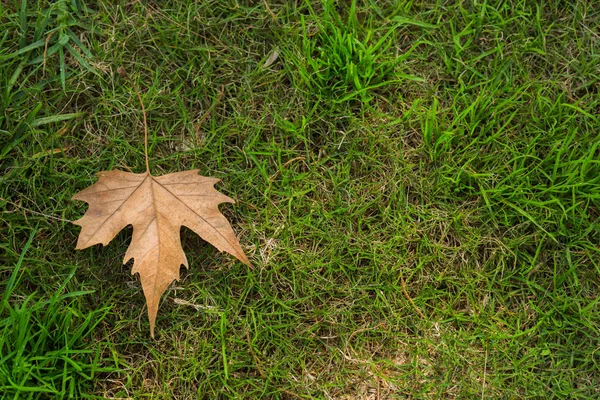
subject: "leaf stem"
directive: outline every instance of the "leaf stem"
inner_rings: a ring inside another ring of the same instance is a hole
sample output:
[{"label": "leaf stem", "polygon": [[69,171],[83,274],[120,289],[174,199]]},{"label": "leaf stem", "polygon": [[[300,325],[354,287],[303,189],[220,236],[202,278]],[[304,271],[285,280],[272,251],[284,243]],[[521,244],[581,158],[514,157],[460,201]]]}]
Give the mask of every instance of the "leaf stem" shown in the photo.
[{"label": "leaf stem", "polygon": [[[146,168],[146,172],[150,175],[149,161],[148,150],[148,139],[147,118],[146,113],[143,101],[140,94],[138,89],[133,80],[130,80],[133,89],[138,97],[141,105],[143,115],[144,133],[144,151]],[[128,77],[126,72],[123,67],[118,67],[117,71],[120,75],[127,79]]]},{"label": "leaf stem", "polygon": [[144,144],[146,171],[149,175],[150,173],[149,163],[148,148],[148,140],[147,119],[144,104],[142,100],[141,96],[134,84],[133,83],[134,90],[135,90],[141,105],[143,115],[144,129]]}]

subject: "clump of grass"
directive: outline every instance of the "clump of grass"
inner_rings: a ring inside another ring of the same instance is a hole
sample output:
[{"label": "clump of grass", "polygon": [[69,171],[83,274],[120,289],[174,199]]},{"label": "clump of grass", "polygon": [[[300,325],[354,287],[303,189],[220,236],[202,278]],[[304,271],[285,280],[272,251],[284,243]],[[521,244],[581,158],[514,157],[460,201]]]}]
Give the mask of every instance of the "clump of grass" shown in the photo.
[{"label": "clump of grass", "polygon": [[73,290],[75,286],[71,283],[74,273],[69,274],[55,291],[49,294],[34,292],[26,296],[18,295],[23,276],[22,269],[27,254],[37,230],[34,228],[8,280],[4,283],[2,299],[0,305],[0,388],[5,398],[27,398],[32,399],[51,398],[78,398],[89,392],[90,386],[99,373],[119,372],[119,368],[108,363],[103,353],[105,345],[93,342],[97,326],[102,323],[111,308],[86,309],[85,297],[95,292],[91,290]]},{"label": "clump of grass", "polygon": [[[78,28],[87,31],[92,30],[85,22],[85,14],[90,12],[83,2],[77,0],[71,1],[59,0],[44,8],[29,9],[27,0],[22,0],[20,9],[17,14],[18,20],[18,29],[12,32],[19,35],[17,50],[0,54],[0,61],[5,62],[15,59],[18,63],[6,87],[6,94],[10,93],[13,87],[18,81],[25,67],[35,66],[46,71],[46,65],[51,62],[54,56],[58,56],[58,78],[64,91],[67,77],[73,69],[72,63],[84,68],[91,72],[98,73],[87,61],[93,57],[88,47],[83,44],[76,32]],[[2,42],[7,39],[10,31],[6,30]],[[68,62],[67,55],[72,56],[73,62]],[[55,71],[51,79],[56,79],[57,75]]]},{"label": "clump of grass", "polygon": [[395,24],[374,28],[374,15],[367,12],[363,20],[359,20],[356,0],[351,1],[344,11],[339,10],[342,6],[336,2],[329,0],[321,4],[322,10],[318,13],[309,2],[306,6],[309,13],[308,17],[301,16],[301,41],[299,54],[292,51],[287,52],[301,80],[309,93],[323,96],[334,103],[341,103],[357,99],[366,104],[372,99],[374,90],[401,83],[407,79],[420,81],[418,77],[400,73],[398,69],[410,54],[410,50],[403,54],[398,54],[393,35],[395,30],[399,25]]}]

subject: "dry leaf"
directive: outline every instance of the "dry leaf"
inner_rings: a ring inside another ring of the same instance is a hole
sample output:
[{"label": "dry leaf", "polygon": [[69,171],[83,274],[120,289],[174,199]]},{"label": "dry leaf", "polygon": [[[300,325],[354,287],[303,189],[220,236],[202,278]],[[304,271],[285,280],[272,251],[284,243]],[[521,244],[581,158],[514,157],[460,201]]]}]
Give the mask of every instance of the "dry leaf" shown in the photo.
[{"label": "dry leaf", "polygon": [[279,48],[277,47],[276,46],[265,61],[262,67],[264,69],[269,67],[270,66],[278,59],[279,55]]},{"label": "dry leaf", "polygon": [[139,273],[147,303],[151,334],[154,338],[154,328],[160,297],[172,282],[179,279],[179,269],[182,264],[188,267],[188,263],[180,242],[180,226],[186,226],[220,250],[228,252],[244,263],[251,266],[227,220],[219,211],[218,205],[224,202],[235,203],[232,199],[218,192],[213,186],[219,179],[200,176],[197,170],[181,172],[155,177],[148,173],[137,174],[115,170],[100,172],[98,182],[73,196],[73,199],[87,202],[90,206],[85,215],[74,223],[82,227],[76,249],[83,249],[99,243],[106,245],[126,226],[133,225],[133,237],[124,259],[124,263],[134,258],[132,274]]}]

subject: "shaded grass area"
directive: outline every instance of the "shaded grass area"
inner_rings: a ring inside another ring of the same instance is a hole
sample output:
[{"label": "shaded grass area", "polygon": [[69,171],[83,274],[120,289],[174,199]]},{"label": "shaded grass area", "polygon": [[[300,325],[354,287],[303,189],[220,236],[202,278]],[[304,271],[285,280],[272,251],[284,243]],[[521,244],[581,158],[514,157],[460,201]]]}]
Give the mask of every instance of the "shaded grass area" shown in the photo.
[{"label": "shaded grass area", "polygon": [[[9,3],[0,10],[0,108],[0,228],[3,337],[51,335],[56,339],[23,346],[19,358],[32,360],[43,372],[21,376],[19,382],[0,381],[13,398],[45,398],[23,387],[43,387],[53,376],[54,395],[106,398],[538,398],[593,399],[598,397],[600,334],[598,223],[600,198],[599,68],[600,64],[599,13],[589,1],[531,3],[516,0],[469,5],[422,2],[171,2],[158,5],[67,2]],[[194,169],[223,180],[218,189],[237,200],[234,206],[223,206],[255,268],[250,270],[183,229],[182,242],[191,266],[164,296],[157,322],[157,341],[150,340],[139,282],[121,262],[132,232],[124,230],[108,247],[73,252],[79,228],[70,224],[86,210],[69,197],[95,181],[94,173],[111,168],[144,170],[141,108],[129,80],[139,87],[149,116],[151,167],[154,174]],[[40,310],[48,299],[62,299],[64,306],[47,308],[61,323],[57,326],[35,317],[20,325],[14,310]],[[1,348],[0,368],[10,370],[15,354],[9,340]],[[120,66],[128,72],[127,80],[116,72]]]}]

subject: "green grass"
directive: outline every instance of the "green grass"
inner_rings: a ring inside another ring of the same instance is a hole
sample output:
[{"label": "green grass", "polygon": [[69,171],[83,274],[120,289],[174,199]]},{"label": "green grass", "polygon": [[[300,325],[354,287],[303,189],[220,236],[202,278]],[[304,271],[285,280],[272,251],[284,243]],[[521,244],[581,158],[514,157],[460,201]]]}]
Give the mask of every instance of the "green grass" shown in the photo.
[{"label": "green grass", "polygon": [[[600,10],[590,1],[524,1],[453,2],[409,1],[247,1],[97,2],[4,2],[0,8],[0,328],[0,390],[6,398],[175,398],[372,399],[505,398],[597,399],[600,395],[600,71]],[[151,170],[155,174],[194,169],[223,180],[217,188],[238,201],[223,207],[254,266],[251,270],[184,229],[181,236],[190,266],[164,295],[157,321],[156,340],[151,340],[139,280],[121,263],[132,232],[126,229],[106,247],[74,252],[79,228],[70,223],[84,213],[87,205],[70,200],[73,194],[95,182],[95,172],[116,168],[144,171],[142,111],[131,82],[140,89],[149,118]],[[128,72],[128,80],[116,73],[120,66]]]}]

